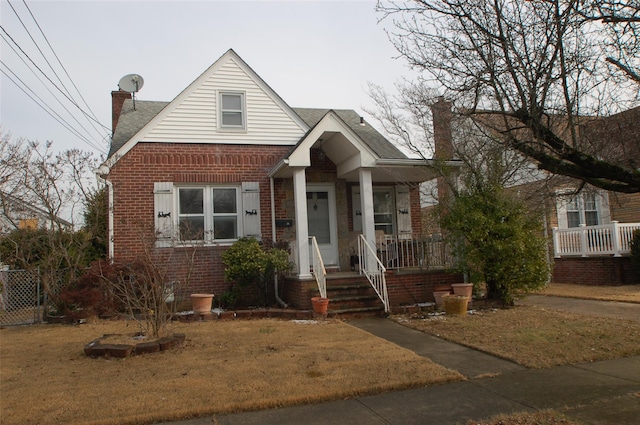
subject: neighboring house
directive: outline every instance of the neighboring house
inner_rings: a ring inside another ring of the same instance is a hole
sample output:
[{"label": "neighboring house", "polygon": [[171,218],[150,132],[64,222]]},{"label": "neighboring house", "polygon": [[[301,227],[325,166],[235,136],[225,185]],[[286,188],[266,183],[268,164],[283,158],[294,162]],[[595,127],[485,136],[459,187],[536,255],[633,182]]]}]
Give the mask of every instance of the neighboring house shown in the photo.
[{"label": "neighboring house", "polygon": [[[509,186],[508,190],[529,205],[530,209],[542,215],[547,235],[550,242],[550,256],[554,261],[554,273],[553,280],[558,282],[603,284],[636,282],[638,278],[632,271],[628,255],[633,230],[640,229],[640,193],[624,194],[602,190],[565,176],[552,176],[545,172],[532,172],[530,168],[525,170],[518,183]],[[611,116],[591,119],[578,128],[582,143],[594,146],[605,146],[606,152],[601,152],[601,157],[640,167],[640,147],[639,139],[640,106]],[[434,122],[452,122],[451,103],[439,102],[440,107],[433,108]],[[447,150],[454,152],[453,146],[463,141],[454,139],[456,132],[452,131],[447,138],[436,135],[436,145],[450,145]],[[438,226],[429,217],[433,207],[423,209],[425,224],[438,232]],[[481,119],[473,120],[482,127],[487,119],[484,114]],[[493,133],[490,128],[485,133]]]},{"label": "neighboring house", "polygon": [[57,216],[53,216],[46,211],[12,195],[5,193],[0,193],[0,235],[6,234],[17,229],[31,229],[60,227],[66,229],[70,229],[73,227],[71,223]]},{"label": "neighboring house", "polygon": [[[144,245],[137,236],[141,229],[156,228],[155,255],[183,245],[200,244],[192,290],[220,294],[230,286],[223,278],[222,252],[243,236],[289,243],[296,270],[283,291],[288,303],[306,308],[320,270],[313,270],[314,252],[308,239],[315,236],[325,268],[335,271],[350,271],[357,268],[373,269],[375,261],[364,251],[357,252],[359,234],[378,254],[387,253],[390,245],[381,246],[383,242],[414,241],[421,232],[419,184],[436,176],[431,162],[408,158],[352,110],[292,108],[233,51],[229,50],[170,102],[132,101],[130,93],[113,91],[113,136],[108,159],[100,171],[109,188],[109,256],[119,261],[131,260],[142,254]],[[394,276],[388,277],[390,303],[421,302],[430,297],[429,283],[458,278],[444,275],[425,277],[424,270],[417,270],[413,279],[400,275],[396,289],[392,288]]]}]

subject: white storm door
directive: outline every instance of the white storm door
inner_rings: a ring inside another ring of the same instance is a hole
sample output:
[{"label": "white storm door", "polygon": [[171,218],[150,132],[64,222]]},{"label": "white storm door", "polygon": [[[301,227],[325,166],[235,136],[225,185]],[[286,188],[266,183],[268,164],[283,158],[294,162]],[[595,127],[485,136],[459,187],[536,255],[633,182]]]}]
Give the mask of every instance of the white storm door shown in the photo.
[{"label": "white storm door", "polygon": [[[307,184],[307,209],[308,231],[309,236],[315,236],[324,262],[325,266],[338,264],[338,251],[337,234],[335,196],[335,190],[333,185],[319,185]],[[310,261],[312,261],[312,251],[310,251]]]}]

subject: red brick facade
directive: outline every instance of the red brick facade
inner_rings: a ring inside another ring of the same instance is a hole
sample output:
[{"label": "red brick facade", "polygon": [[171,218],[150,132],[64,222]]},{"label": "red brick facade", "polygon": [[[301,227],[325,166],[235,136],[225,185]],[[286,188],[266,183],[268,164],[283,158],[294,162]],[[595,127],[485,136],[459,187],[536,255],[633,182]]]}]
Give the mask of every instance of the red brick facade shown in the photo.
[{"label": "red brick facade", "polygon": [[574,258],[558,258],[554,259],[554,268],[552,281],[556,283],[568,283],[588,285],[609,285],[636,284],[640,283],[640,276],[634,272],[630,257],[578,257]]},{"label": "red brick facade", "polygon": [[[260,205],[262,237],[266,240],[272,240],[271,194],[268,173],[289,150],[288,146],[275,146],[163,143],[139,143],[112,167],[109,178],[113,185],[114,249],[114,260],[121,262],[144,258],[144,248],[152,242],[154,223],[154,182],[206,184],[238,184],[249,181],[260,183]],[[307,183],[331,183],[335,185],[339,218],[338,223],[340,259],[342,268],[348,271],[349,257],[349,243],[353,236],[351,189],[353,185],[337,178],[335,165],[328,159],[320,159],[316,150],[312,152],[312,165],[306,171]],[[230,287],[224,279],[221,255],[228,246],[197,246],[188,291],[220,294]],[[275,219],[295,219],[292,179],[274,179]],[[162,258],[161,262],[169,266],[169,279],[178,279],[186,274],[187,264],[185,259],[195,248],[154,248],[152,254]],[[412,226],[416,234],[421,231],[419,191],[415,186],[410,193]],[[403,288],[389,291],[400,302],[410,299],[401,294],[410,286],[415,287],[411,291],[424,301],[423,294],[416,294],[425,278],[420,275],[413,284],[401,278]],[[295,221],[292,227],[276,227],[276,240],[295,240]],[[269,298],[273,300],[273,288],[269,288]],[[247,294],[252,300],[259,294]],[[386,186],[396,184],[390,181]]]}]

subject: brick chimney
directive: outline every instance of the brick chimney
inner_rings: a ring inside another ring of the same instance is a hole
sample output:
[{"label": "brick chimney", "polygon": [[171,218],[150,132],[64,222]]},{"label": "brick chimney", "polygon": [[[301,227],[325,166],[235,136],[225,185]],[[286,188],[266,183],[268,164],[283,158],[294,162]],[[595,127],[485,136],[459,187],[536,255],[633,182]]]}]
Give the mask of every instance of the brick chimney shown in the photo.
[{"label": "brick chimney", "polygon": [[[439,97],[436,103],[432,104],[431,107],[433,121],[434,137],[434,159],[441,161],[445,161],[452,160],[454,155],[452,135],[452,102],[446,101],[443,97]],[[438,177],[437,182],[438,202],[443,205],[448,205],[451,201],[453,194],[452,189],[445,177]]]},{"label": "brick chimney", "polygon": [[112,136],[115,131],[122,109],[124,101],[127,99],[131,99],[131,93],[121,90],[111,92],[112,100]]},{"label": "brick chimney", "polygon": [[444,160],[449,160],[453,159],[453,154],[452,131],[451,125],[452,117],[452,104],[450,101],[446,101],[443,97],[439,97],[437,102],[431,105],[431,108],[433,120],[435,149],[434,156],[435,159]]}]

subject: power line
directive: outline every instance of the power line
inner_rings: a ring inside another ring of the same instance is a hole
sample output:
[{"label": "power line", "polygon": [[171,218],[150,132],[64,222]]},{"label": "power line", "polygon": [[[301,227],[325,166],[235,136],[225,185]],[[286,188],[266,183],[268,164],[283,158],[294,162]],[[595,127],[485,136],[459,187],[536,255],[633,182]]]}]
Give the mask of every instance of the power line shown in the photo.
[{"label": "power line", "polygon": [[19,89],[55,120],[68,130],[86,143],[91,147],[103,153],[106,153],[105,149],[98,146],[75,130],[65,119],[58,114],[42,99],[21,80],[5,63],[0,60],[0,63],[17,79],[21,82],[23,86],[33,93],[33,96],[30,94],[8,74],[4,70],[0,68],[0,71]]},{"label": "power line", "polygon": [[[86,134],[90,134],[89,132],[71,112],[63,103],[46,85],[26,62],[23,58],[19,56],[13,47],[8,43],[10,48],[15,52],[25,65],[43,85],[45,88],[60,105],[69,115],[82,129]],[[45,75],[44,76],[57,88],[53,82]],[[7,42],[6,38],[1,34],[0,36]],[[85,135],[82,140],[86,140],[88,139]],[[77,130],[75,130],[76,133],[81,133]],[[4,66],[8,68],[8,66],[3,63]],[[52,110],[54,109],[47,105],[47,106]],[[22,83],[27,86],[24,82]]]},{"label": "power line", "polygon": [[[31,58],[13,38],[6,30],[3,26],[0,25],[0,28],[17,48],[19,49],[23,56],[27,58],[32,65],[46,78],[53,87],[57,90],[70,102],[77,108],[78,108],[83,115],[89,119],[94,120],[94,119],[87,114],[78,104],[59,88],[56,84]],[[3,38],[16,54],[20,57],[20,56],[10,44],[3,35],[2,39]],[[26,65],[35,75],[35,73],[27,63],[23,61]],[[62,105],[59,99],[52,93],[53,97]],[[73,114],[65,108],[69,114],[73,117]],[[86,131],[87,131],[82,125],[78,122],[79,125]],[[104,126],[96,120],[95,120],[99,125]],[[74,120],[78,121],[77,120],[74,116]]]},{"label": "power line", "polygon": [[[85,105],[91,113],[96,122],[107,131],[106,134],[109,135],[110,131],[109,127],[102,125],[98,120],[96,115],[87,102],[69,74],[66,68],[61,61],[59,57],[55,51],[41,27],[25,0],[23,0],[23,4],[29,13],[40,32],[57,61],[60,66],[80,97]],[[94,126],[94,129],[98,132],[100,131]],[[61,79],[58,77],[59,81]]]},{"label": "power line", "polygon": [[[12,70],[3,61],[2,64],[15,78],[3,71],[3,74],[32,100],[60,124],[94,149],[104,152],[106,145],[105,141],[111,136],[110,128],[102,124],[98,119],[94,111],[90,107],[59,57],[28,4],[23,0],[24,6],[28,12],[58,64],[75,90],[81,100],[90,113],[86,112],[79,104],[49,60],[32,34],[11,1],[6,0],[20,24],[31,40],[62,88],[47,75],[43,70],[17,42],[1,24],[0,28],[7,38],[0,33],[2,38],[17,56],[49,93],[60,105],[79,127],[83,131],[84,135],[69,122],[56,112],[52,106],[48,104],[40,97]],[[64,104],[56,93],[59,93],[68,101],[79,110],[92,127],[93,131],[89,131]],[[33,96],[28,93],[15,79],[31,92]],[[52,92],[49,88],[49,83],[57,92]],[[42,80],[39,75],[43,76],[48,82]],[[98,142],[94,137],[98,135]],[[34,96],[41,101],[36,100]]]}]

